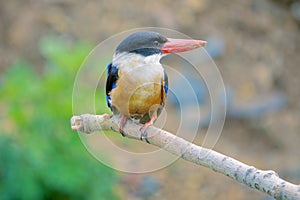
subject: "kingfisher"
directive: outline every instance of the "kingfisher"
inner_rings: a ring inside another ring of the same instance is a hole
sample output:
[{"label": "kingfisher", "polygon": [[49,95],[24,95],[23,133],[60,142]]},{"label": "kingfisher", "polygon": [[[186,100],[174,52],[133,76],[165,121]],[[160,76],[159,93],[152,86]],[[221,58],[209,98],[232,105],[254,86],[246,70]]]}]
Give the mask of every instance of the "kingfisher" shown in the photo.
[{"label": "kingfisher", "polygon": [[145,138],[147,140],[146,130],[148,126],[152,125],[158,117],[164,107],[168,90],[168,77],[166,72],[160,62],[161,58],[169,54],[189,51],[206,45],[206,41],[201,40],[183,39],[178,39],[168,38],[156,32],[147,31],[145,32],[135,32],[124,39],[116,48],[112,61],[107,65],[106,98],[107,104],[113,113],[121,117],[119,127],[119,132],[124,136],[123,129],[128,119],[132,120],[143,125],[141,129],[141,139]]}]

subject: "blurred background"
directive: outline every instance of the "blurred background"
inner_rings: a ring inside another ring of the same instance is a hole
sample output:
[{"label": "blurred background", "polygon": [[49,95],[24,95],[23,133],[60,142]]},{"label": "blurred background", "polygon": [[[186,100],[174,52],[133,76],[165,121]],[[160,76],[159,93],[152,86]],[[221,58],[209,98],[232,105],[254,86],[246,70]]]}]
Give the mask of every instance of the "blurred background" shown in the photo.
[{"label": "blurred background", "polygon": [[[143,174],[129,174],[118,172],[98,162],[86,151],[77,134],[70,130],[69,120],[72,115],[72,90],[76,73],[84,59],[93,47],[110,36],[129,29],[148,26],[154,26],[174,29],[195,38],[208,39],[207,50],[219,68],[226,87],[228,112],[223,132],[214,149],[258,168],[275,170],[283,178],[296,184],[300,184],[300,158],[299,154],[300,134],[300,67],[300,2],[291,0],[255,0],[243,1],[187,0],[135,1],[125,2],[121,1],[41,0],[6,1],[0,0],[0,165],[0,199],[184,199],[272,199],[266,195],[249,188],[213,171],[182,160],[177,161],[170,166],[155,172]],[[102,113],[107,111],[102,88],[99,88],[97,113]],[[197,94],[198,101],[205,106],[207,96],[205,89]],[[194,142],[201,145],[204,135],[199,133]],[[193,81],[192,86],[201,89],[201,82]],[[99,60],[99,67],[104,67],[108,60]],[[176,108],[176,102],[170,96],[171,108]],[[205,131],[207,123],[204,119],[201,129]]]}]

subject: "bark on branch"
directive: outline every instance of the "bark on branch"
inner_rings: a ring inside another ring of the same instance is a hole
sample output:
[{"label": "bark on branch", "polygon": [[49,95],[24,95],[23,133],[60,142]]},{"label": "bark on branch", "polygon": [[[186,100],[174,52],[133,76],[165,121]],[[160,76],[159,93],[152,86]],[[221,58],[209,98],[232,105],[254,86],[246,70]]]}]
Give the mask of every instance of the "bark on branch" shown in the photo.
[{"label": "bark on branch", "polygon": [[[188,161],[207,167],[215,171],[223,174],[239,182],[268,194],[276,199],[300,199],[300,185],[295,185],[280,178],[277,173],[271,170],[261,170],[245,164],[230,157],[209,149],[204,148],[191,143],[168,132],[151,126],[147,128],[148,140],[151,144],[161,148]],[[74,130],[86,133],[90,133],[101,130],[111,130],[118,132],[119,118],[107,114],[99,115],[84,114],[79,116],[73,116],[71,119],[71,128]],[[141,132],[140,131],[141,125],[128,121],[124,129],[124,134],[130,138],[140,140],[141,136]]]}]

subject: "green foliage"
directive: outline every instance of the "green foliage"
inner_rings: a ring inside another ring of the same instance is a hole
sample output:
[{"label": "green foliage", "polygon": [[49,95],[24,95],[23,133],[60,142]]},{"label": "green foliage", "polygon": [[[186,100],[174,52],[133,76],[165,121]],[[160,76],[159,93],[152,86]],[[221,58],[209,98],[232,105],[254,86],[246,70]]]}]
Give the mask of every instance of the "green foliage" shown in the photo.
[{"label": "green foliage", "polygon": [[118,198],[113,189],[117,180],[115,172],[111,169],[99,163],[89,155],[81,143],[79,137],[70,129],[69,120],[72,113],[72,89],[76,71],[91,48],[86,43],[73,43],[60,39],[49,37],[41,40],[40,49],[47,62],[42,75],[35,73],[26,62],[19,62],[14,65],[3,75],[0,87],[0,109],[2,113],[0,117],[0,185],[0,199],[114,199]]}]

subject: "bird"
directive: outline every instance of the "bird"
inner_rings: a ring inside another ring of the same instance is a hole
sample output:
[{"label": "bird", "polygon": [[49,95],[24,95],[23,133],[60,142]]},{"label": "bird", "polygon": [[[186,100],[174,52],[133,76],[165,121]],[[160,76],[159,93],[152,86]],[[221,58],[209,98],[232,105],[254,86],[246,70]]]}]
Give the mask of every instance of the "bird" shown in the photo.
[{"label": "bird", "polygon": [[164,68],[160,62],[161,58],[167,55],[182,52],[189,51],[206,45],[206,41],[202,40],[168,38],[159,33],[151,31],[141,31],[132,33],[118,44],[113,55],[112,61],[107,65],[106,98],[107,104],[113,113],[113,115],[117,115],[120,117],[119,128],[119,132],[124,136],[124,127],[128,119],[138,123],[143,124],[141,128],[141,140],[145,139],[148,143],[146,129],[154,123],[160,114],[165,104],[168,91],[168,77]]}]

